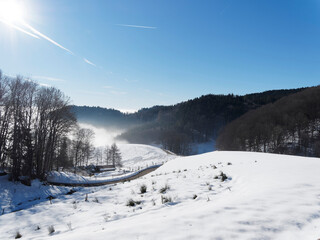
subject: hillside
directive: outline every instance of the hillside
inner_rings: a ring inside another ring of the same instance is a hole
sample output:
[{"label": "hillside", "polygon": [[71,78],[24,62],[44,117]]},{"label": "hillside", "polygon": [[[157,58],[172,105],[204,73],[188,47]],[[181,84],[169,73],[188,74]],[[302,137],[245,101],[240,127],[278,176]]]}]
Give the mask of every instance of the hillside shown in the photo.
[{"label": "hillside", "polygon": [[[72,195],[60,195],[53,199],[51,205],[49,200],[37,203],[19,212],[6,213],[0,217],[0,239],[13,239],[18,230],[24,239],[106,239],[106,235],[110,239],[260,239],[318,239],[320,235],[320,216],[319,207],[320,176],[318,172],[320,165],[319,159],[272,154],[243,152],[213,152],[206,154],[188,157],[181,157],[170,161],[154,172],[140,179],[116,185],[91,188],[78,188]],[[215,177],[219,175],[222,170],[228,178],[224,181]],[[147,188],[146,193],[140,194],[140,188],[144,183]],[[128,199],[134,199],[136,206],[127,206]],[[48,226],[53,226],[55,232],[48,235]],[[84,200],[88,194],[88,201]],[[19,220],[19,226],[15,223]]]},{"label": "hillside", "polygon": [[310,156],[316,156],[320,157],[320,86],[309,88],[297,93],[285,97],[275,102],[249,112],[227,125],[220,135],[217,140],[217,145],[219,149],[224,150],[259,151],[264,152],[281,153]]},{"label": "hillside", "polygon": [[116,110],[93,107],[84,107],[72,106],[75,112],[79,122],[83,122],[91,124],[98,127],[101,126],[107,128],[121,128],[126,130],[118,137],[118,140],[124,140],[131,143],[154,144],[161,144],[164,148],[169,150],[178,154],[187,155],[194,153],[191,147],[191,143],[201,143],[211,141],[217,137],[222,127],[250,110],[255,109],[265,104],[274,102],[283,97],[300,91],[303,89],[291,89],[289,90],[275,90],[239,96],[231,94],[227,95],[215,95],[211,94],[207,95],[170,106],[155,106],[151,108],[144,108],[133,114],[124,114]]}]

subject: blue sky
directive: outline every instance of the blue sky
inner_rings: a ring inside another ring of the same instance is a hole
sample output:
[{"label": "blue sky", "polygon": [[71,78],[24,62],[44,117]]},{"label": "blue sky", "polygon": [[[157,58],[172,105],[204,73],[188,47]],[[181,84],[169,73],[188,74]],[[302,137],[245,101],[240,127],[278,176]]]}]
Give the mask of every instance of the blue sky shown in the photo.
[{"label": "blue sky", "polygon": [[[318,85],[320,78],[320,0],[314,0],[192,0],[113,0],[23,0],[24,18],[29,27],[21,27],[39,38],[32,37],[0,21],[0,68],[5,73],[11,75],[19,74],[35,79],[40,83],[57,87],[70,96],[73,104],[108,107],[125,110],[129,110],[156,105],[169,105],[206,94],[243,94],[274,89],[293,88]],[[49,37],[54,43],[44,37]]]}]

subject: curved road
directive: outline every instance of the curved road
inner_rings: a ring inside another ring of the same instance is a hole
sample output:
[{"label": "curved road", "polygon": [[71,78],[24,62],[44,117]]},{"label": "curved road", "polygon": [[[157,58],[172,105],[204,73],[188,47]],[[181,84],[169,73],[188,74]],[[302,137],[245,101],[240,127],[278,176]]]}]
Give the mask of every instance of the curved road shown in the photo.
[{"label": "curved road", "polygon": [[109,179],[104,182],[94,182],[74,183],[66,183],[48,182],[48,183],[52,185],[61,186],[80,187],[94,187],[112,184],[129,181],[139,178],[157,169],[163,165],[155,165],[139,171],[133,174],[126,177],[114,179]]}]

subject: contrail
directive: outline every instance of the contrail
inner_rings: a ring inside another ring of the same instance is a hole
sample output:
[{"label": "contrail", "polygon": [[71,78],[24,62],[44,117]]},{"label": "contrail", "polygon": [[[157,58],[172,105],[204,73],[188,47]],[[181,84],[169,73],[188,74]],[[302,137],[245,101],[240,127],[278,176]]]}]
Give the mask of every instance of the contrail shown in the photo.
[{"label": "contrail", "polygon": [[152,29],[156,29],[157,27],[148,26],[136,25],[121,24],[115,24],[119,26],[130,27],[137,28]]},{"label": "contrail", "polygon": [[[46,40],[60,48],[68,52],[73,55],[75,55],[72,51],[63,46],[47,36],[40,32],[30,25],[24,21],[21,21],[21,24],[25,27],[31,30],[34,33],[31,33],[13,24],[2,19],[0,19],[0,22],[2,22],[13,28],[26,34],[37,39],[40,39],[40,37]],[[82,59],[86,62],[86,63],[91,65],[97,67],[94,63],[85,58]]]},{"label": "contrail", "polygon": [[68,49],[64,47],[47,36],[43,34],[25,22],[23,22],[23,25],[30,29],[32,32],[45,39],[53,44],[66,51],[73,55],[74,55],[74,53]]},{"label": "contrail", "polygon": [[13,24],[8,22],[1,19],[0,20],[0,21],[4,23],[5,24],[6,24],[11,27],[24,33],[30,36],[35,38],[40,39],[38,36],[31,33]]},{"label": "contrail", "polygon": [[86,63],[96,67],[96,65],[87,59],[85,58],[82,59],[86,62]]}]

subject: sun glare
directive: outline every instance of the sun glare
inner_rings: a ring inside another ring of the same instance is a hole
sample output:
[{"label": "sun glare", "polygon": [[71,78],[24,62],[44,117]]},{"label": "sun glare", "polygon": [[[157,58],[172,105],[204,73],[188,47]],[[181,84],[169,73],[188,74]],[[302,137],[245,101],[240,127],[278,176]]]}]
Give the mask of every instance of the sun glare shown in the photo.
[{"label": "sun glare", "polygon": [[24,13],[24,11],[23,6],[16,1],[12,0],[0,0],[0,20],[2,20],[8,23],[15,23],[23,21]]}]

